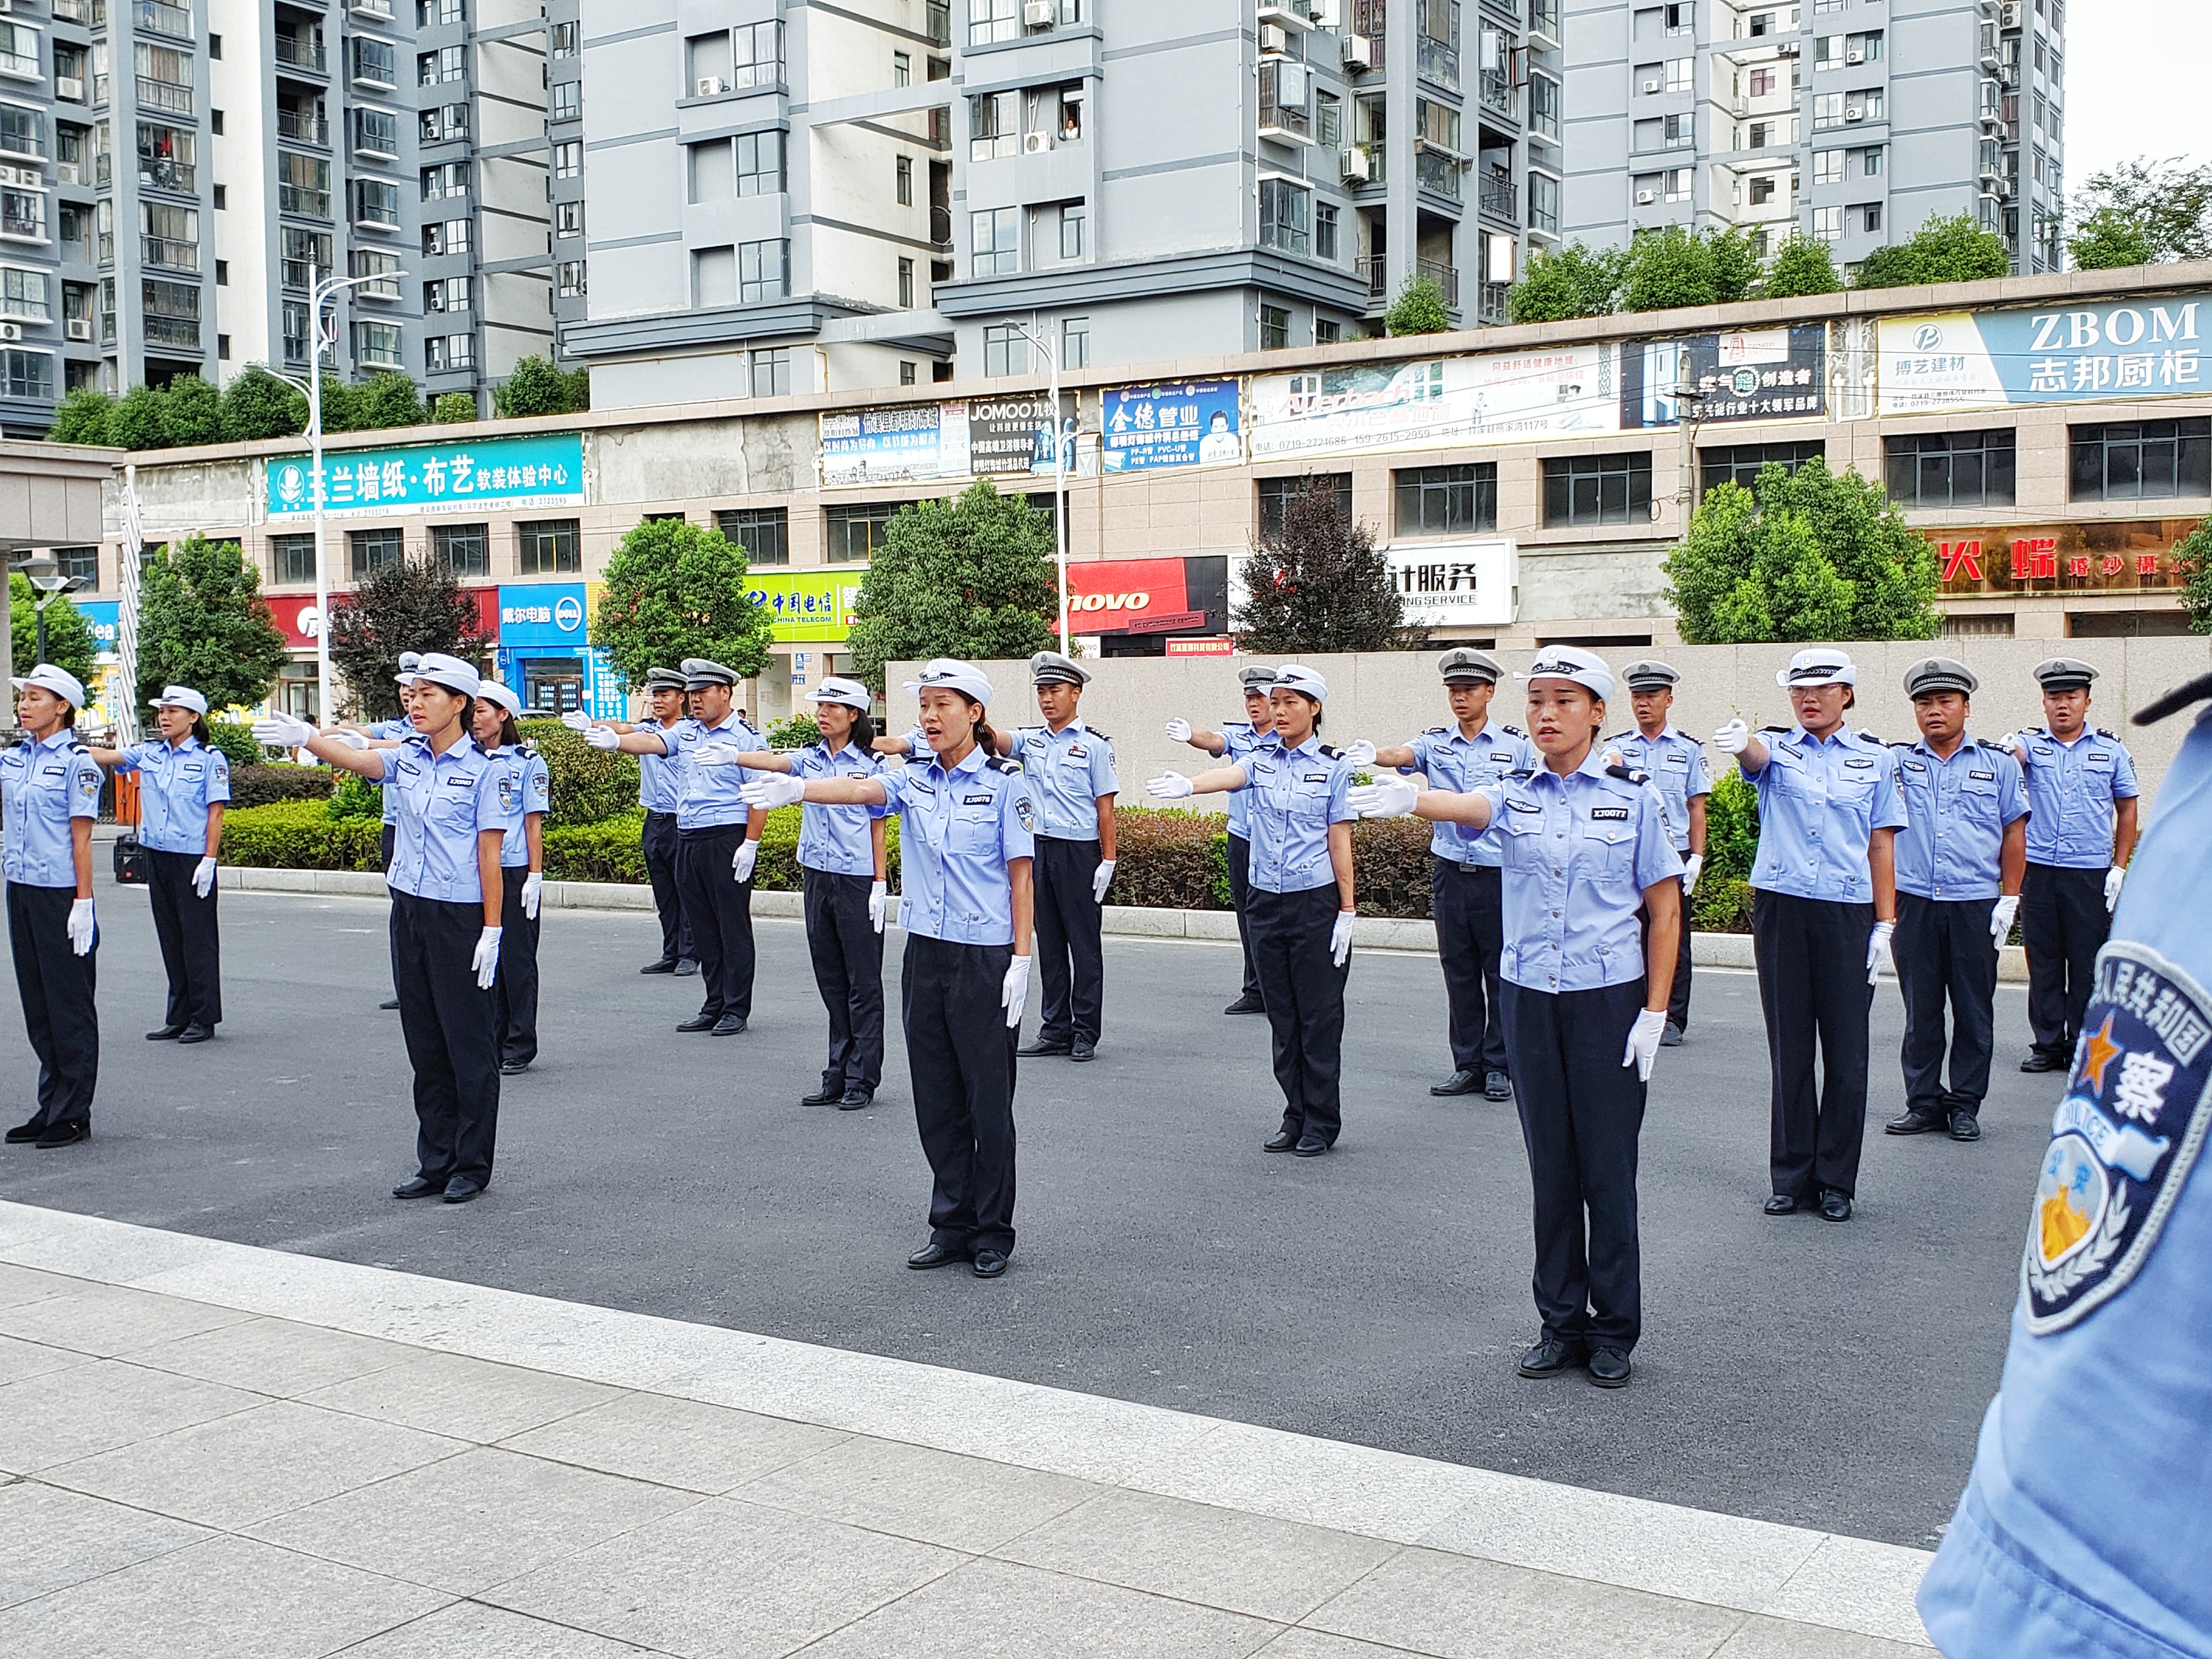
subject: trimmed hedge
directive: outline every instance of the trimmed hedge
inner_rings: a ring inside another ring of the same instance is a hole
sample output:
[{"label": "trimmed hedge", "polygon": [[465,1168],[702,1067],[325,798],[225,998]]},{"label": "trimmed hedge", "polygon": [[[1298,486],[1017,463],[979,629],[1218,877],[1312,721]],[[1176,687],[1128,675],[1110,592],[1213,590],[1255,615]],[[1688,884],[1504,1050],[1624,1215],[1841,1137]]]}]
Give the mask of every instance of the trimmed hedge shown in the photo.
[{"label": "trimmed hedge", "polygon": [[332,818],[328,801],[290,800],[229,812],[225,815],[221,852],[222,862],[235,866],[374,872],[380,867],[380,822],[374,817]]},{"label": "trimmed hedge", "polygon": [[328,769],[287,764],[252,764],[234,767],[231,775],[231,809],[235,811],[283,801],[327,800],[332,790],[332,774]]},{"label": "trimmed hedge", "polygon": [[1751,926],[1752,893],[1748,880],[1756,858],[1759,829],[1756,790],[1739,770],[1731,769],[1714,778],[1707,805],[1706,862],[1691,901],[1694,927],[1708,933],[1748,933]]},{"label": "trimmed hedge", "polygon": [[548,825],[586,825],[624,818],[640,812],[640,763],[634,755],[595,750],[557,720],[532,719],[518,722],[519,732],[546,760],[550,775],[551,799]]}]

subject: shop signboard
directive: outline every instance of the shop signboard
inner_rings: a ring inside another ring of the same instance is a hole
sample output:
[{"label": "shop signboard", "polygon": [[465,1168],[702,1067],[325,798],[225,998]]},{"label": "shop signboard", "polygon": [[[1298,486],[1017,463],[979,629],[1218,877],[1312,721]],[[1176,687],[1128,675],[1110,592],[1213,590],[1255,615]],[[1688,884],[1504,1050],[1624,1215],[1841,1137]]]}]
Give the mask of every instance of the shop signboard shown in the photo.
[{"label": "shop signboard", "polygon": [[[968,410],[969,448],[972,469],[976,477],[1018,476],[1049,479],[1055,474],[1053,446],[1054,426],[1049,397],[1042,392],[971,401]],[[1073,393],[1063,393],[1059,426],[1065,476],[1071,478],[1090,475],[1096,471],[1091,446],[1079,442],[1076,398]]]},{"label": "shop signboard", "polygon": [[1234,380],[1209,380],[1108,388],[1102,395],[1101,439],[1103,471],[1114,474],[1237,463],[1243,459],[1238,385]]},{"label": "shop signboard", "polygon": [[1069,630],[1077,636],[1152,633],[1198,633],[1226,626],[1228,560],[1225,555],[1127,560],[1085,560],[1071,562],[1068,568]]},{"label": "shop signboard", "polygon": [[[314,653],[320,630],[320,618],[313,596],[299,596],[270,599],[271,620],[286,633],[288,648],[295,652]],[[464,584],[459,592],[469,597],[477,608],[480,647],[488,647],[500,641],[500,587]],[[350,603],[350,594],[341,592],[331,595],[333,609]]]},{"label": "shop signboard", "polygon": [[1407,623],[1425,627],[1510,626],[1516,619],[1517,544],[1510,537],[1436,542],[1417,541],[1394,545],[1383,550],[1393,583],[1405,601]]},{"label": "shop signboard", "polygon": [[[582,506],[586,500],[581,435],[572,433],[510,437],[483,437],[393,448],[342,451],[325,457],[325,516],[356,517]],[[265,511],[270,521],[312,518],[314,495],[311,457],[304,454],[270,459],[265,465]]]},{"label": "shop signboard", "polygon": [[1698,424],[1825,417],[1826,411],[1826,326],[1813,325],[1762,330],[1748,330],[1646,342],[1623,349],[1620,425],[1626,429],[1675,425],[1679,416],[1675,388],[1684,375],[1700,394],[1691,414]]},{"label": "shop signboard", "polygon": [[1607,344],[1390,363],[1351,364],[1252,377],[1250,446],[1254,460],[1281,460],[1371,451],[1415,451],[1602,434],[1618,430],[1621,416],[1616,347]]},{"label": "shop signboard", "polygon": [[507,584],[498,589],[499,641],[502,647],[556,647],[572,651],[580,650],[587,640],[590,606],[586,584],[580,581]]},{"label": "shop signboard", "polygon": [[907,483],[968,477],[971,467],[969,407],[965,403],[949,402],[876,407],[821,413],[819,419],[821,483],[826,487]]},{"label": "shop signboard", "polygon": [[2191,519],[2014,526],[1933,530],[1923,532],[1937,550],[1942,591],[1945,598],[2026,594],[2082,595],[2154,594],[2178,597],[2187,579],[2172,549],[2197,526]]},{"label": "shop signboard", "polygon": [[778,571],[753,568],[748,575],[750,597],[770,611],[774,640],[780,643],[842,643],[850,629],[864,570],[848,567],[832,570]]},{"label": "shop signboard", "polygon": [[2202,294],[2084,304],[2046,310],[2029,308],[1950,313],[1883,319],[1878,323],[1878,413],[1887,416],[2039,404],[2137,400],[2212,392],[2212,365],[2207,362],[2206,334],[2212,330],[2212,290]]}]

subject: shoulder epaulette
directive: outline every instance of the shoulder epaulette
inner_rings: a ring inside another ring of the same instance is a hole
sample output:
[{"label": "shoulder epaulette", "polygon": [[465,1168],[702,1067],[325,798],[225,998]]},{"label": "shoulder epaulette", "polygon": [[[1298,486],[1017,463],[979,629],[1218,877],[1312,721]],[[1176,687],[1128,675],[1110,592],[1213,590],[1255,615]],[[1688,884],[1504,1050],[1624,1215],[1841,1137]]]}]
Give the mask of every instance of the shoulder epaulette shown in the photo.
[{"label": "shoulder epaulette", "polygon": [[1010,775],[1019,775],[1023,769],[1020,763],[1012,758],[992,756],[986,757],[984,763],[987,769]]},{"label": "shoulder epaulette", "polygon": [[1784,725],[1769,725],[1759,728],[1759,732],[1785,734],[1796,728]]},{"label": "shoulder epaulette", "polygon": [[1503,725],[1500,729],[1509,735],[1518,737],[1524,737],[1528,735],[1519,728],[1508,725]]},{"label": "shoulder epaulette", "polygon": [[1425,729],[1425,735],[1435,735],[1444,734],[1454,729],[1446,726],[1439,725]]},{"label": "shoulder epaulette", "polygon": [[2106,728],[2092,728],[2096,735],[2110,738],[2117,742],[2121,740],[2118,734]]},{"label": "shoulder epaulette", "polygon": [[1113,738],[1108,734],[1094,727],[1086,729],[1089,734],[1105,743],[1112,744]]},{"label": "shoulder epaulette", "polygon": [[1319,752],[1323,756],[1332,759],[1343,758],[1343,751],[1332,745],[1323,744],[1319,746]]},{"label": "shoulder epaulette", "polygon": [[1616,744],[1641,738],[1640,731],[1630,731],[1601,739],[1605,744]]},{"label": "shoulder epaulette", "polygon": [[1535,768],[1515,769],[1504,775],[1510,778],[1525,781],[1533,778],[1535,775]]},{"label": "shoulder epaulette", "polygon": [[89,754],[89,746],[80,740],[71,742],[70,747],[72,752],[82,754]]},{"label": "shoulder epaulette", "polygon": [[1607,775],[1633,785],[1640,786],[1650,782],[1650,774],[1639,769],[1633,769],[1622,764],[1605,768]]},{"label": "shoulder epaulette", "polygon": [[1870,731],[1862,730],[1856,733],[1862,740],[1877,746],[1888,746],[1886,742]]},{"label": "shoulder epaulette", "polygon": [[526,756],[536,757],[539,752],[533,740],[525,739],[519,744],[520,751]]}]

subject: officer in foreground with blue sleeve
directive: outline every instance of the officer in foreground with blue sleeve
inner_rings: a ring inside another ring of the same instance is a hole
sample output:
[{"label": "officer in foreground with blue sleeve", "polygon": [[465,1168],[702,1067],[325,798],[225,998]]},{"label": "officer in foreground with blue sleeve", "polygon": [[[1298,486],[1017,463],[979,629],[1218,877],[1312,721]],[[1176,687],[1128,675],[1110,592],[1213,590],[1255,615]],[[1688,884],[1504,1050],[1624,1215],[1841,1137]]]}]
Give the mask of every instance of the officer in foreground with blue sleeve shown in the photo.
[{"label": "officer in foreground with blue sleeve", "polygon": [[[1194,728],[1188,720],[1178,715],[1165,723],[1166,736],[1234,765],[1270,742],[1274,720],[1268,692],[1277,676],[1273,665],[1254,664],[1238,670],[1247,720],[1224,723],[1219,732]],[[1265,1004],[1253,951],[1248,917],[1251,848],[1247,793],[1233,791],[1228,794],[1226,860],[1231,902],[1237,921],[1243,976],[1239,997],[1222,1010],[1226,1016],[1265,1013]]]},{"label": "officer in foreground with blue sleeve", "polygon": [[[1917,1597],[1926,1630],[1948,1659],[2203,1659],[2212,1647],[2212,1167],[2202,1156],[2212,1115],[2212,713],[2199,718],[2170,769],[2097,965],[2083,1031],[2039,1170],[2001,1390],[1987,1412],[1969,1485]],[[2212,696],[2210,674],[2160,699],[2135,718],[2147,725]]]},{"label": "officer in foreground with blue sleeve", "polygon": [[[409,651],[400,653],[398,663],[397,694],[400,710],[395,717],[365,726],[335,721],[331,730],[386,743],[405,742],[416,734],[410,717],[415,673],[422,662],[422,653]],[[375,784],[383,798],[380,837],[380,866],[388,872],[392,866],[397,834],[398,796],[380,784]],[[398,1011],[398,963],[395,953],[392,960],[394,995],[379,1005],[381,1011]]]},{"label": "officer in foreground with blue sleeve", "polygon": [[1638,659],[1622,670],[1636,720],[1636,727],[1607,741],[1607,750],[1628,768],[1645,773],[1661,795],[1671,842],[1684,863],[1681,930],[1662,1046],[1680,1046],[1686,1031],[1692,985],[1691,898],[1703,866],[1711,784],[1701,744],[1674,726],[1669,719],[1679,671],[1656,659]]}]

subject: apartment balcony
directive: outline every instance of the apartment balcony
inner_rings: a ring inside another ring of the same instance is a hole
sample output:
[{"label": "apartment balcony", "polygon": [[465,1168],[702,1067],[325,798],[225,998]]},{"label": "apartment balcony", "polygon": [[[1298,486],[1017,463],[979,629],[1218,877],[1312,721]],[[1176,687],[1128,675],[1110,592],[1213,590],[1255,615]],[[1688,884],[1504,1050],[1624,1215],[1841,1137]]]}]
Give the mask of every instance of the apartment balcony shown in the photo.
[{"label": "apartment balcony", "polygon": [[1419,188],[1424,191],[1455,201],[1462,198],[1462,159],[1451,152],[1424,145],[1417,149],[1415,158],[1416,183]]},{"label": "apartment balcony", "polygon": [[391,0],[349,0],[349,9],[359,16],[389,22],[394,20],[395,13]]},{"label": "apartment balcony", "polygon": [[1443,292],[1447,307],[1455,312],[1459,307],[1459,274],[1455,267],[1436,261],[1424,259],[1417,261],[1416,274],[1419,278],[1434,283]]},{"label": "apartment balcony", "polygon": [[141,261],[145,265],[196,272],[200,269],[199,244],[196,241],[185,241],[150,235],[141,235]]},{"label": "apartment balcony", "polygon": [[325,46],[321,43],[284,33],[276,33],[273,38],[275,59],[280,65],[308,70],[318,75],[328,75],[327,57]]},{"label": "apartment balcony", "polygon": [[54,0],[52,9],[55,19],[84,25],[91,21],[94,9],[88,0]]},{"label": "apartment balcony", "polygon": [[1480,100],[1485,107],[1517,121],[1519,118],[1518,91],[1508,76],[1486,71],[1480,77]]},{"label": "apartment balcony", "polygon": [[[1395,297],[1389,290],[1389,260],[1384,255],[1362,257],[1355,261],[1355,271],[1365,285],[1370,299],[1370,309],[1377,308]],[[1415,276],[1434,283],[1443,291],[1447,307],[1456,312],[1459,302],[1458,273],[1455,267],[1437,261],[1424,259],[1416,261]]]},{"label": "apartment balcony", "polygon": [[188,116],[194,114],[194,94],[192,87],[168,82],[141,76],[136,79],[137,102],[142,112],[151,111]]},{"label": "apartment balcony", "polygon": [[1417,68],[1419,76],[1443,88],[1456,93],[1461,89],[1460,55],[1457,50],[1438,40],[1423,35],[1418,41]]},{"label": "apartment balcony", "polygon": [[[46,222],[42,212],[33,214],[12,210],[0,210],[0,236],[43,243],[46,239]],[[43,207],[43,198],[33,198],[37,202]]]},{"label": "apartment balcony", "polygon": [[327,221],[331,218],[330,191],[301,185],[280,185],[278,191],[280,213]]},{"label": "apartment balcony", "polygon": [[1518,224],[1517,191],[1510,176],[1486,172],[1480,175],[1479,185],[1479,207],[1481,214]]},{"label": "apartment balcony", "polygon": [[328,148],[330,143],[329,125],[326,119],[309,112],[279,107],[276,116],[276,128],[280,138]]},{"label": "apartment balcony", "polygon": [[200,322],[197,319],[148,314],[142,318],[142,330],[144,341],[148,345],[186,349],[196,352],[201,349]]},{"label": "apartment balcony", "polygon": [[194,193],[197,189],[197,169],[194,165],[159,157],[139,155],[138,173],[142,184],[182,193]]},{"label": "apartment balcony", "polygon": [[1477,319],[1483,325],[1501,325],[1510,322],[1508,301],[1510,284],[1497,283],[1484,283],[1478,288]]},{"label": "apartment balcony", "polygon": [[137,27],[149,33],[183,40],[191,40],[194,37],[190,8],[165,3],[163,0],[135,0],[134,15]]}]

